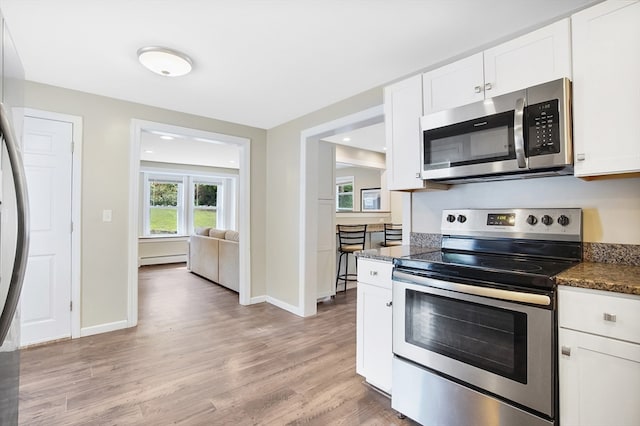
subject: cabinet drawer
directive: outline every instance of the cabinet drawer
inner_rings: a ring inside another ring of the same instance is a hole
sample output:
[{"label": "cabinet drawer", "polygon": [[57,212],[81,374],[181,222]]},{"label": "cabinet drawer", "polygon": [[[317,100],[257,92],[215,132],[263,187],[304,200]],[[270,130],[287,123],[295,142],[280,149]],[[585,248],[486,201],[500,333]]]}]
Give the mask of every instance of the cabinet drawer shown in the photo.
[{"label": "cabinet drawer", "polygon": [[389,262],[368,259],[362,258],[358,258],[358,274],[357,278],[359,282],[361,282],[385,288],[391,289],[391,280],[393,265]]},{"label": "cabinet drawer", "polygon": [[633,342],[640,343],[640,297],[636,296],[600,291],[560,286],[558,293],[558,310],[559,326],[561,327]]}]

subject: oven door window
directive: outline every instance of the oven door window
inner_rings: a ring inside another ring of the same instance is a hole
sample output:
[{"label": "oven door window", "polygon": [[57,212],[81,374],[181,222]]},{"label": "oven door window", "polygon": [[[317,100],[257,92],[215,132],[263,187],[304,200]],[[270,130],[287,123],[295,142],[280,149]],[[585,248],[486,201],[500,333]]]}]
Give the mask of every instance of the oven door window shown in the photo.
[{"label": "oven door window", "polygon": [[405,339],[408,343],[516,381],[527,384],[527,316],[523,313],[466,301],[459,300],[406,289],[405,332]]},{"label": "oven door window", "polygon": [[514,127],[514,110],[443,127],[424,131],[424,169],[428,170],[473,164],[516,159],[515,151],[513,125]]}]

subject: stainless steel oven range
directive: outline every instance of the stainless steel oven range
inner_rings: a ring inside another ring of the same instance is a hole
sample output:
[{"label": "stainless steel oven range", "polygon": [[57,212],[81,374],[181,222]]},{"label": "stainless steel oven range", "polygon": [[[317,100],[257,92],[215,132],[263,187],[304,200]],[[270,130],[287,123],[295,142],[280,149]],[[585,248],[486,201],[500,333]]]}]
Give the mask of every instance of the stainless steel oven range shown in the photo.
[{"label": "stainless steel oven range", "polygon": [[443,212],[441,229],[443,236],[441,251],[396,259],[393,272],[393,360],[392,408],[423,424],[451,426],[464,425],[556,425],[558,417],[556,294],[554,276],[579,262],[582,257],[582,211],[573,209],[527,209],[447,210]]}]

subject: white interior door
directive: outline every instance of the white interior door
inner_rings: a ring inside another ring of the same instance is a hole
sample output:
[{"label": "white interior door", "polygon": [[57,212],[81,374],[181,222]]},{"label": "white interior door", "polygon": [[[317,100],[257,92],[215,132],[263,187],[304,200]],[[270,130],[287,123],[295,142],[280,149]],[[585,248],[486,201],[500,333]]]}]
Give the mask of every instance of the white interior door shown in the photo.
[{"label": "white interior door", "polygon": [[72,123],[31,117],[25,117],[24,128],[23,153],[30,207],[30,249],[21,298],[21,346],[63,338],[71,336],[71,235],[72,213],[71,203],[72,183]]}]

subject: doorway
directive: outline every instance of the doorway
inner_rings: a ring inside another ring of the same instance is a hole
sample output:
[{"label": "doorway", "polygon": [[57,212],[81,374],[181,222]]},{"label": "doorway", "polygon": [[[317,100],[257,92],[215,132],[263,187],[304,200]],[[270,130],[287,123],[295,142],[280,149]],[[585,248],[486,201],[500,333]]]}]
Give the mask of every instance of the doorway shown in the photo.
[{"label": "doorway", "polygon": [[82,121],[81,117],[30,109],[24,109],[23,154],[30,206],[30,234],[31,242],[21,300],[21,347],[73,337],[80,337],[80,256],[81,218],[80,214],[81,198]]},{"label": "doorway", "polygon": [[[239,303],[245,305],[250,304],[251,287],[250,246],[250,140],[245,138],[142,120],[132,120],[132,137],[130,161],[130,180],[132,184],[130,188],[129,231],[129,268],[128,327],[136,326],[138,316],[138,283],[140,211],[144,207],[141,203],[141,150],[143,133],[154,133],[164,135],[182,136],[190,140],[213,144],[233,145],[238,151],[238,176],[237,203],[234,210],[237,214],[230,215],[223,223],[228,227],[233,221],[233,228],[236,224],[239,232]],[[190,232],[184,228],[183,232]]]},{"label": "doorway", "polygon": [[318,148],[320,140],[334,135],[384,122],[384,107],[380,105],[360,112],[301,131],[300,181],[300,248],[301,252],[299,270],[299,304],[301,316],[313,316],[317,313],[318,264],[318,232],[326,232],[335,233],[335,229],[319,230],[318,207]]}]

